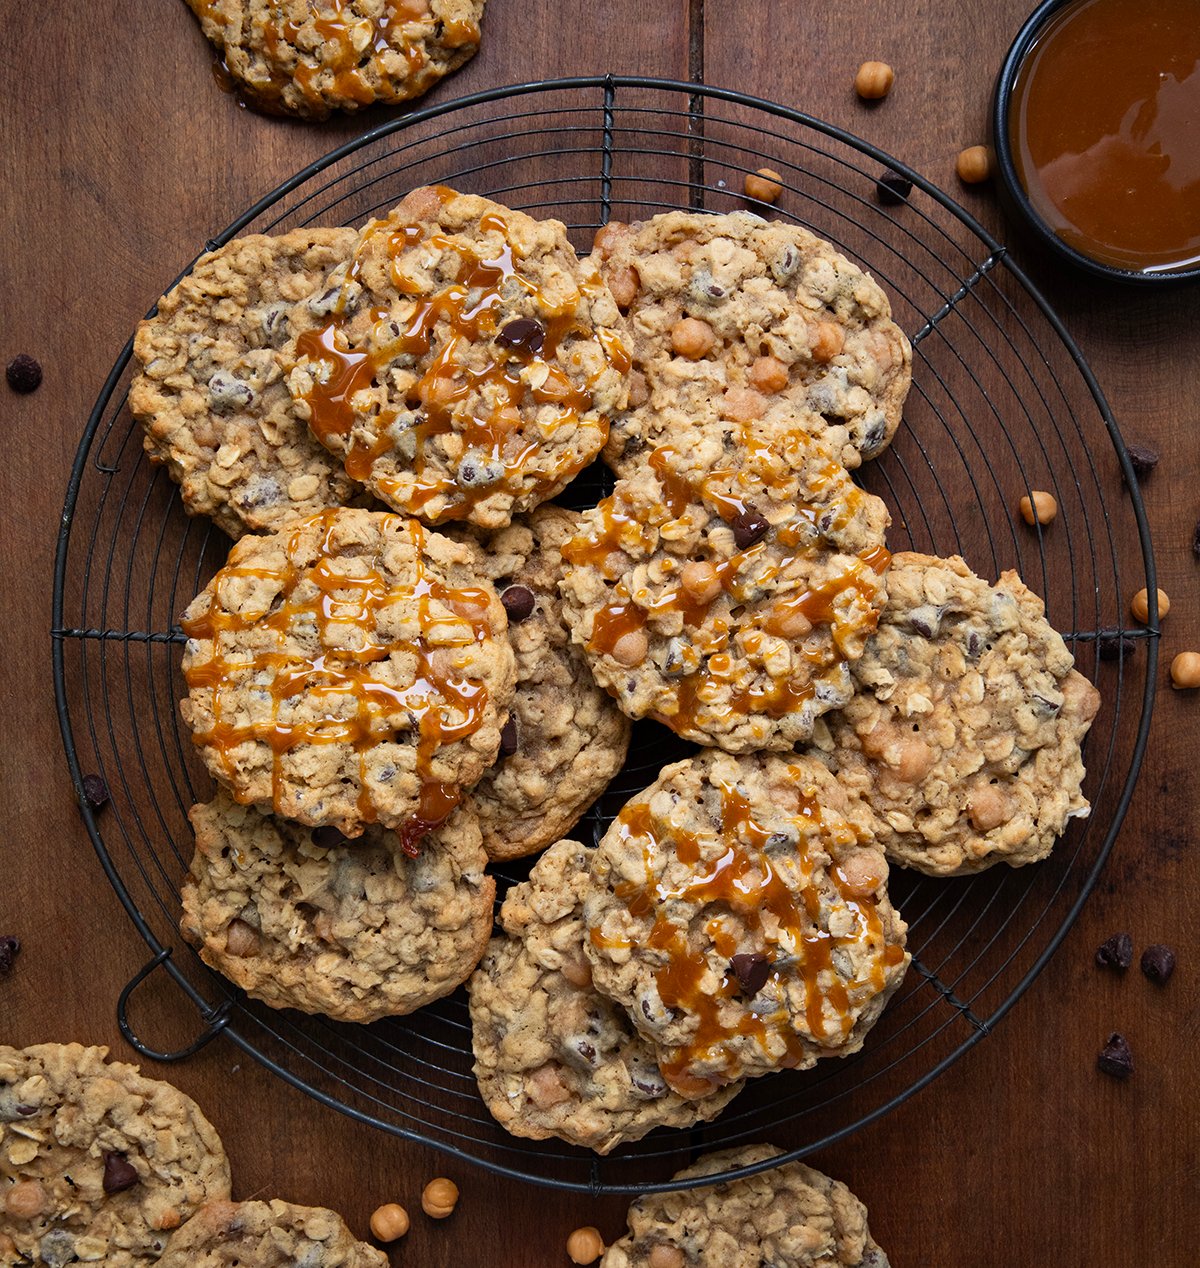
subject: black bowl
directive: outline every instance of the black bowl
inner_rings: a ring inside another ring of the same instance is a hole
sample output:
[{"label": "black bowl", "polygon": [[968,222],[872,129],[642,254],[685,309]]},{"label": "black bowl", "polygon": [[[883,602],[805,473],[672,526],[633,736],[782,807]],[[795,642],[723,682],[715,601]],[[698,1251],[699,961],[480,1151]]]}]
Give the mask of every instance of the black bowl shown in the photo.
[{"label": "black bowl", "polygon": [[1080,0],[1043,0],[1020,29],[1001,66],[994,90],[991,119],[992,137],[1002,199],[1008,211],[1024,221],[1059,258],[1096,277],[1143,286],[1159,286],[1200,280],[1200,268],[1164,272],[1146,273],[1105,264],[1069,246],[1036,211],[1018,175],[1010,143],[1009,118],[1015,81],[1025,59],[1047,23],[1063,10]]}]

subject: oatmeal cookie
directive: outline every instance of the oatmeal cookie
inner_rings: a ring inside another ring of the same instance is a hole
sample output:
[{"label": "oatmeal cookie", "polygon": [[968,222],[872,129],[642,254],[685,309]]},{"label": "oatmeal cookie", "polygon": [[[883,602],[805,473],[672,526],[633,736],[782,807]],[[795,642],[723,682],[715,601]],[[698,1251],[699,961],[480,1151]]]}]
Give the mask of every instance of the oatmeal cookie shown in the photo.
[{"label": "oatmeal cookie", "polygon": [[159,301],[156,315],[140,323],[133,346],[139,369],[130,386],[129,406],[144,427],[144,447],[152,462],[163,464],[179,486],[187,513],[208,515],[235,540],[245,532],[271,532],[298,516],[346,503],[363,493],[298,418],[286,385],[278,350],[291,338],[290,315],[294,304],[309,297],[336,263],[347,258],[357,236],[352,229],[307,228],[275,237],[256,235],[239,238],[199,260],[191,272]]},{"label": "oatmeal cookie", "polygon": [[486,859],[474,816],[462,807],[427,837],[416,859],[406,855],[396,834],[373,825],[351,844],[333,828],[310,829],[238,804],[222,790],[214,801],[191,809],[196,848],[183,889],[181,930],[207,963],[256,998],[276,1008],[292,1008],[364,1024],[384,1016],[405,1014],[452,992],[478,964],[491,934],[495,881],[484,874]]},{"label": "oatmeal cookie", "polygon": [[796,225],[765,221],[748,211],[716,216],[675,210],[634,225],[611,223],[598,232],[593,256],[627,318],[633,359],[629,410],[614,420],[604,458],[623,476],[650,450],[678,435],[678,426],[714,401],[723,416],[746,424],[761,417],[772,402],[785,404],[813,429],[824,433],[845,466],[852,468],[884,451],[897,428],[911,379],[911,347],[891,316],[889,300],[877,283],[828,244]]},{"label": "oatmeal cookie", "polygon": [[23,1050],[0,1045],[0,1225],[18,1259],[3,1262],[65,1265],[76,1261],[101,1262],[108,1268],[138,1268],[158,1262],[170,1233],[205,1203],[230,1197],[229,1165],[217,1133],[192,1100],[168,1084],[143,1077],[135,1066],[106,1060],[107,1048],[43,1043]]},{"label": "oatmeal cookie", "polygon": [[387,1268],[388,1258],[381,1252],[355,1238],[339,1215],[327,1209],[294,1205],[278,1200],[209,1203],[171,1237],[160,1261],[162,1268],[368,1268]]},{"label": "oatmeal cookie", "polygon": [[495,938],[469,986],[476,1077],[490,1113],[512,1134],[539,1140],[554,1136],[605,1154],[621,1142],[637,1140],[658,1126],[684,1127],[716,1117],[741,1087],[729,1085],[700,1100],[685,1100],[670,1090],[658,1068],[652,1048],[638,1033],[622,1010],[591,987],[591,969],[584,953],[583,902],[589,887],[589,849],[569,839],[553,846],[535,865],[528,881],[509,890],[499,916],[506,935]]},{"label": "oatmeal cookie", "polygon": [[397,830],[410,854],[424,832],[440,824],[496,757],[515,681],[515,666],[500,598],[478,571],[478,551],[468,543],[450,540],[398,515],[342,509],[311,516],[272,536],[244,537],[181,620],[186,641],[182,667],[190,692],[181,709],[211,774],[230,788],[238,800],[311,826],[330,826],[355,837],[372,821]]},{"label": "oatmeal cookie", "polygon": [[526,216],[486,199],[426,186],[411,193],[389,216],[366,225],[347,265],[334,269],[321,293],[296,311],[297,337],[285,352],[293,397],[317,438],[344,460],[347,472],[391,506],[433,524],[457,518],[492,529],[555,495],[598,454],[607,437],[609,416],[625,402],[628,354],[614,331],[618,310],[594,267],[579,262],[561,223]]},{"label": "oatmeal cookie", "polygon": [[187,0],[205,35],[218,51],[224,68],[250,104],[267,113],[324,119],[334,110],[352,111],[374,103],[395,104],[420,96],[478,52],[485,0]]},{"label": "oatmeal cookie", "polygon": [[959,556],[945,560],[906,552],[895,557],[889,576],[889,597],[878,627],[853,671],[859,690],[839,714],[828,716],[829,738],[822,742],[841,785],[868,805],[877,819],[877,841],[894,861],[937,876],[973,873],[1000,861],[1019,866],[1046,857],[1069,818],[1088,814],[1088,803],[1080,791],[1084,773],[1080,747],[1099,705],[1099,692],[1077,671],[1067,645],[1045,620],[1043,603],[1010,571],[993,586],[976,576]]},{"label": "oatmeal cookie", "polygon": [[855,486],[827,446],[795,426],[768,430],[712,418],[695,426],[686,444],[656,448],[639,473],[619,481],[613,494],[583,516],[580,532],[562,548],[569,567],[561,586],[572,636],[586,651],[596,680],[610,691],[630,717],[654,717],[687,739],[737,752],[765,748],[787,749],[811,736],[815,719],[851,696],[850,662],[860,654],[885,599],[884,571],[889,557],[883,543],[888,517],[884,503]]},{"label": "oatmeal cookie", "polygon": [[579,515],[556,506],[545,506],[482,540],[484,575],[498,587],[508,615],[509,635],[516,657],[516,690],[498,761],[464,799],[479,819],[488,856],[497,861],[534,853],[569,832],[624,764],[631,726],[608,694],[595,683],[583,652],[573,644],[564,621],[557,585],[565,569],[560,547],[577,531]]},{"label": "oatmeal cookie", "polygon": [[655,1046],[667,1082],[683,1096],[699,1096],[739,1078],[781,1068],[809,1068],[821,1057],[854,1053],[903,977],[909,958],[904,948],[906,927],[887,899],[887,863],[835,779],[814,758],[753,755],[738,758],[711,750],[665,768],[656,783],[626,804],[596,850],[584,911],[596,989],[624,1006],[641,1033]]},{"label": "oatmeal cookie", "polygon": [[[629,1233],[606,1251],[599,1268],[803,1268],[888,1268],[888,1258],[874,1241],[867,1226],[868,1211],[845,1185],[803,1164],[796,1161],[756,1175],[700,1188],[649,1195],[630,1204],[627,1220]],[[780,1156],[781,1151],[764,1143],[708,1154],[673,1178],[683,1180],[733,1170]]]}]

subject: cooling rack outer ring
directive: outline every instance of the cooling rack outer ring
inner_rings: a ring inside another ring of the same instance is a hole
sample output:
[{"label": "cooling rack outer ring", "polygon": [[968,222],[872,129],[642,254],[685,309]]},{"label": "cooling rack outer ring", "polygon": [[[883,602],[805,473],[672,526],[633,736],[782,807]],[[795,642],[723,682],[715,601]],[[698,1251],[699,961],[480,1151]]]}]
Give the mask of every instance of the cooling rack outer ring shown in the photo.
[{"label": "cooling rack outer ring", "polygon": [[[705,102],[724,103],[792,123],[855,151],[865,159],[898,172],[964,227],[989,252],[983,271],[997,266],[1011,276],[1051,328],[1074,364],[1109,435],[1127,488],[1151,607],[1139,715],[1125,776],[1110,812],[1104,836],[1076,890],[1074,900],[1025,973],[964,1039],[921,1075],[872,1110],[766,1162],[682,1183],[665,1180],[626,1182],[602,1178],[599,1162],[593,1158],[586,1181],[500,1162],[374,1114],[327,1091],[271,1055],[236,1024],[240,1005],[228,996],[213,1005],[174,960],[132,893],[106,844],[97,815],[84,797],[83,772],[71,712],[65,655],[67,638],[78,636],[110,637],[111,631],[69,629],[65,621],[74,517],[95,439],[132,356],[132,338],[126,343],[100,391],[84,430],[69,479],[58,536],[54,573],[52,620],[52,664],[57,712],[67,761],[84,822],[105,874],[154,957],[122,994],[119,1010],[123,1033],[143,1055],[166,1061],[186,1056],[220,1033],[284,1080],[324,1104],[378,1129],[425,1144],[496,1173],[559,1189],[596,1193],[644,1193],[695,1187],[754,1174],[824,1149],[881,1117],[925,1087],[994,1028],[1051,958],[1079,913],[1105,865],[1131,801],[1148,740],[1154,698],[1157,658],[1156,574],[1151,538],[1138,483],[1121,433],[1091,369],[1057,315],[1000,244],[956,202],[907,165],[844,130],[796,110],[737,91],[693,83],[644,77],[605,75],[513,84],[424,108],[370,129],[315,161],[262,198],[204,246],[215,250],[291,193],[336,164],[385,139],[480,106],[567,91],[593,91],[602,95],[606,124],[618,90],[663,94],[668,100],[685,97],[701,118]],[[163,966],[196,1007],[206,1029],[180,1053],[158,1053],[141,1042],[128,1024],[124,1010],[130,994],[149,970]],[[607,181],[611,159],[605,153],[601,181]]]}]

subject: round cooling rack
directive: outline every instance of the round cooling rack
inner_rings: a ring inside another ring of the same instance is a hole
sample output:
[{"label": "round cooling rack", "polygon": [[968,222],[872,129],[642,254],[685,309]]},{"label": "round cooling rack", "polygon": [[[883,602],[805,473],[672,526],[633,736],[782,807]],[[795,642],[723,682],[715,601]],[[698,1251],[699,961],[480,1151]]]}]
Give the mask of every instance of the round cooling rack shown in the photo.
[{"label": "round cooling rack", "polygon": [[[1124,629],[1127,597],[1144,584],[1155,595],[1154,560],[1138,487],[1116,425],[1079,350],[1004,249],[947,196],[870,145],[794,110],[703,85],[610,76],[519,85],[428,108],[374,129],[293,177],[204,246],[210,250],[241,232],[280,232],[310,223],[359,225],[422,183],[445,183],[566,224],[581,251],[600,225],[682,207],[719,213],[745,206],[743,176],[767,165],[783,177],[778,206],[757,210],[802,224],[866,267],[884,286],[914,347],[913,386],[895,444],[857,474],[891,509],[890,548],[961,555],[986,578],[1014,567],[1038,594],[1104,700],[1085,747],[1091,818],[1074,821],[1049,860],[1023,869],[996,868],[968,879],[934,880],[894,867],[889,890],[908,923],[912,970],[859,1055],[753,1081],[717,1122],[686,1132],[659,1131],[602,1159],[556,1141],[518,1141],[493,1123],[474,1087],[465,992],[412,1015],[362,1028],[265,1008],[208,971],[178,935],[179,887],[193,849],[186,811],[212,789],[180,721],[180,613],[225,559],[230,542],[206,521],[188,519],[166,474],[148,463],[126,402],[132,339],[114,365],[88,421],[69,482],[56,561],[52,644],[55,687],[67,757],[98,857],[153,956],[117,1003],[123,1033],[146,1057],[177,1059],[221,1033],[296,1087],[367,1123],[516,1177],[566,1189],[630,1192],[667,1188],[670,1175],[704,1150],[768,1139],[796,1158],[838,1140],[911,1096],[989,1032],[1044,966],[1095,883],[1129,803],[1150,726],[1157,649],[1156,612],[1148,628]],[[181,1052],[155,1052],[129,1023],[137,982],[161,964],[199,1011],[198,1034]],[[574,835],[596,839],[624,801],[685,747],[651,722],[638,725],[628,765]],[[1046,530],[1028,528],[1016,513],[1019,499],[1035,488],[1052,491],[1060,511]],[[914,182],[906,203],[882,205],[875,180],[890,167]],[[589,505],[609,487],[595,468],[568,490],[568,504]],[[81,799],[83,773],[105,778],[112,802],[94,814]],[[502,886],[529,868],[500,868]]]}]

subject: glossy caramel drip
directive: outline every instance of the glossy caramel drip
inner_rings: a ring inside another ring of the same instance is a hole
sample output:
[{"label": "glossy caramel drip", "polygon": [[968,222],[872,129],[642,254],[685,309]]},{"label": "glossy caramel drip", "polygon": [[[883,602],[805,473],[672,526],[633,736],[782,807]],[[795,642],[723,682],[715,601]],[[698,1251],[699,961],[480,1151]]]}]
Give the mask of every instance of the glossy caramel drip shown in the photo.
[{"label": "glossy caramel drip", "polygon": [[[446,668],[455,647],[490,638],[489,592],[473,587],[453,588],[426,574],[422,565],[423,529],[410,520],[407,529],[415,536],[417,576],[410,587],[391,586],[375,567],[362,576],[348,576],[336,569],[332,539],[339,512],[331,510],[299,522],[292,530],[287,551],[288,563],[279,571],[229,564],[213,580],[209,611],[181,623],[189,639],[212,640],[211,658],[184,670],[189,689],[211,689],[212,727],[193,736],[195,744],[216,750],[232,784],[235,774],[232,751],[244,742],[264,742],[272,749],[272,793],[276,811],[282,806],[280,758],[302,745],[340,743],[352,745],[358,755],[360,786],[358,810],[363,823],[378,819],[367,781],[365,755],[374,745],[395,740],[416,725],[416,771],[422,783],[418,811],[398,829],[404,850],[415,855],[420,837],[444,821],[460,800],[460,792],[431,778],[431,763],[440,747],[466,739],[482,725],[488,698],[486,684]],[[240,724],[223,718],[223,691],[233,675],[243,682],[263,674],[273,703],[271,719]],[[237,614],[216,607],[222,585],[241,576],[277,582],[277,601],[268,613]],[[381,644],[371,641],[382,606],[416,599],[418,637]],[[327,716],[295,724],[279,720],[280,704],[297,696],[355,706],[351,717]],[[276,631],[278,650],[227,659],[220,647],[222,636],[252,629]],[[468,641],[431,648],[425,636],[432,623],[447,620],[431,612],[432,601],[450,610],[471,629]],[[400,689],[378,676],[371,667],[396,655],[412,657],[417,665],[411,685]],[[323,650],[309,658],[285,647],[291,630],[311,620]],[[298,552],[300,535],[315,525],[323,532],[315,561],[300,570],[289,562]],[[361,636],[357,650],[336,645],[345,638],[330,629],[348,627]],[[304,582],[316,592],[309,598],[295,597]]]},{"label": "glossy caramel drip", "polygon": [[[712,706],[733,666],[726,656],[730,651],[730,622],[721,614],[723,602],[731,607],[752,602],[750,575],[758,587],[778,577],[796,557],[816,554],[802,526],[815,524],[820,515],[814,506],[797,506],[794,521],[773,529],[776,543],[792,553],[777,564],[763,566],[766,545],[760,541],[711,566],[718,586],[710,599],[699,599],[680,582],[666,586],[656,598],[632,593],[623,578],[614,588],[612,601],[596,609],[587,647],[599,655],[611,655],[621,637],[677,612],[705,663],[699,670],[673,679],[675,710],[652,715],[672,728],[696,728],[699,707]],[[799,614],[813,626],[828,626],[833,650],[806,658],[822,668],[848,657],[851,642],[875,627],[877,584],[867,575],[883,573],[891,559],[887,549],[879,545],[863,552],[846,570],[822,585],[782,595],[768,608],[756,610],[742,622],[745,651],[753,651],[756,630],[787,639],[789,619]],[[623,546],[636,550],[648,542],[645,528],[623,507],[619,492],[598,504],[599,526],[565,543],[562,554],[571,565],[595,567],[611,580],[617,580],[623,569]],[[715,491],[715,483],[728,480],[728,473],[711,473],[696,486],[678,472],[677,451],[665,446],[652,451],[649,461],[661,489],[662,517],[650,517],[651,526],[681,517],[700,498],[715,506],[723,518],[731,519],[747,510],[747,502]],[[796,710],[815,694],[808,673],[801,678],[769,679],[762,685],[732,692],[725,716],[759,714],[778,719]],[[867,613],[861,620],[849,620],[841,609],[846,595],[858,596]],[[850,505],[839,512],[844,519],[854,512]],[[846,501],[862,495],[854,489]]]},{"label": "glossy caramel drip", "polygon": [[[420,511],[439,495],[450,495],[451,506],[434,519],[466,518],[475,503],[496,491],[495,480],[466,488],[426,463],[427,446],[437,437],[458,432],[462,448],[501,468],[509,488],[525,479],[527,464],[542,446],[520,436],[523,405],[550,406],[554,413],[537,424],[542,434],[577,424],[592,405],[591,390],[574,386],[555,359],[561,341],[580,330],[571,300],[565,312],[555,312],[536,286],[522,274],[507,223],[498,212],[481,217],[480,229],[500,234],[505,243],[494,256],[479,257],[458,241],[418,224],[379,222],[365,233],[347,279],[359,276],[363,252],[375,236],[386,232],[392,285],[417,302],[402,321],[389,321],[386,308],[371,311],[376,344],[370,351],[351,350],[345,332],[347,321],[341,305],[325,328],[303,333],[297,341],[298,356],[331,367],[323,382],[318,375],[304,398],[310,407],[309,427],[326,446],[345,453],[344,466],[351,477],[362,482],[373,475],[381,493]],[[400,357],[429,359],[423,377],[410,389],[407,404],[416,417],[412,485],[374,473],[375,464],[395,446],[390,430],[401,411],[385,409],[374,425],[374,441],[352,434],[355,418],[353,394],[373,386],[386,368]],[[455,281],[431,297],[423,299],[399,266],[403,253],[425,241],[436,251],[452,251],[460,261]],[[521,290],[536,299],[544,335],[538,349],[497,345],[505,303]],[[558,484],[575,476],[587,461],[565,450],[560,461],[537,477],[542,486]],[[629,360],[619,339],[611,334],[600,342],[610,365]],[[488,345],[489,356],[481,366],[468,366],[459,359],[466,345]],[[452,190],[437,188],[443,203],[455,196]],[[597,421],[602,444],[608,424]]]},{"label": "glossy caramel drip", "polygon": [[[791,768],[798,788],[798,845],[794,847],[802,881],[798,891],[778,872],[766,847],[773,834],[756,820],[752,806],[736,786],[721,783],[722,813],[719,838],[726,848],[717,860],[701,865],[703,841],[672,826],[665,829],[644,800],[624,807],[617,821],[624,838],[642,843],[646,883],[621,882],[614,891],[634,918],[653,921],[644,945],[665,955],[667,961],[654,977],[662,1003],[695,1019],[696,1027],[688,1045],[676,1049],[661,1063],[665,1078],[682,1094],[695,1096],[737,1076],[726,1043],[734,1036],[751,1036],[766,1050],[770,1039],[783,1043],[783,1066],[800,1064],[808,1051],[785,1011],[760,1015],[742,1006],[731,1023],[727,1006],[740,996],[737,978],[727,969],[713,990],[712,969],[703,951],[690,946],[689,928],[672,922],[666,905],[678,901],[714,912],[704,927],[720,958],[727,962],[738,949],[738,939],[725,922],[731,916],[769,956],[774,946],[796,961],[769,972],[778,997],[784,997],[788,977],[797,976],[803,981],[805,1020],[814,1041],[840,1047],[854,1026],[857,995],[878,993],[886,984],[886,970],[903,962],[904,949],[885,940],[874,897],[881,877],[871,886],[852,886],[840,866],[829,867],[828,876],[854,918],[854,934],[838,937],[820,927],[821,898],[807,844],[815,827],[828,850],[832,833],[813,795],[800,788],[803,771]],[[832,962],[836,947],[864,942],[871,952],[866,980],[845,984]],[[697,871],[686,883],[674,888],[653,876],[652,859],[669,859],[671,854]],[[690,1071],[693,1066],[723,1057],[725,1078],[714,1077],[707,1086]],[[593,928],[589,935],[596,946],[614,945]]]}]

